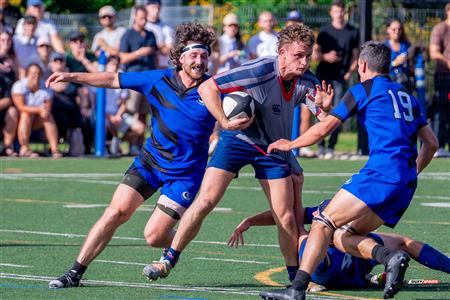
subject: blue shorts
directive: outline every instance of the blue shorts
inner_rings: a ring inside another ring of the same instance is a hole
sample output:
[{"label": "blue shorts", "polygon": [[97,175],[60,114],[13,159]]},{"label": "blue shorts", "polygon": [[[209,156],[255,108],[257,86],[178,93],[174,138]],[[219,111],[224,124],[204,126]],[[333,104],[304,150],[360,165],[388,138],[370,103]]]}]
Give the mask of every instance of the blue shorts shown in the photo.
[{"label": "blue shorts", "polygon": [[394,228],[408,207],[413,197],[416,187],[414,183],[410,186],[402,182],[396,181],[375,171],[362,169],[359,174],[355,174],[341,187],[346,190],[362,201],[384,221],[386,226]]},{"label": "blue shorts", "polygon": [[155,168],[151,168],[144,166],[138,156],[128,170],[127,173],[137,171],[143,179],[155,189],[161,188],[160,195],[168,197],[167,201],[171,200],[176,205],[181,206],[181,212],[188,208],[192,203],[200,187],[202,179],[203,179],[204,171],[200,172],[189,172],[181,174],[173,175],[162,172]]},{"label": "blue shorts", "polygon": [[290,165],[285,161],[273,155],[265,155],[256,147],[229,135],[221,135],[221,136],[214,152],[208,164],[208,167],[213,167],[237,174],[241,168],[249,164],[255,169],[255,177],[258,179],[278,179],[290,176],[292,172]]}]

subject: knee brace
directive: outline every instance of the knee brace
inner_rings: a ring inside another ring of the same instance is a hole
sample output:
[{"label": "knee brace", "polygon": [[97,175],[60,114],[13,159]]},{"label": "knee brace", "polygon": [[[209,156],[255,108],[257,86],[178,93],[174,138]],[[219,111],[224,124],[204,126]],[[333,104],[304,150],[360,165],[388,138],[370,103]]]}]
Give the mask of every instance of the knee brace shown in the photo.
[{"label": "knee brace", "polygon": [[341,227],[341,229],[349,233],[354,234],[359,234],[359,232],[352,227],[350,223],[348,223]]},{"label": "knee brace", "polygon": [[336,229],[337,229],[335,224],[331,218],[319,209],[318,214],[313,218],[313,222],[315,221],[321,223],[331,230],[332,233],[334,233]]}]

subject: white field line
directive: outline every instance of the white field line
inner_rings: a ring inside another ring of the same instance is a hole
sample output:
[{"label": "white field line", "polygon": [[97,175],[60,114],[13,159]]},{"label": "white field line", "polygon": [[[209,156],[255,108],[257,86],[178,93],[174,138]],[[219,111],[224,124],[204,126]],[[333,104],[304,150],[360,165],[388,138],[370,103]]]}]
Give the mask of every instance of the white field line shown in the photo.
[{"label": "white field line", "polygon": [[[201,287],[191,286],[193,287],[177,285],[151,284],[147,283],[138,283],[119,281],[91,280],[82,280],[81,283],[86,286],[108,286],[125,287],[142,288],[163,290],[187,292],[201,292],[212,293],[254,296],[259,295],[259,291],[230,288],[206,287],[208,286]],[[30,281],[40,281],[47,282],[54,279],[54,277],[22,274],[0,273],[0,278],[12,279]],[[317,294],[307,295],[307,299],[322,300],[327,300],[338,299],[342,300],[349,299],[366,299],[364,298],[348,298],[344,295],[340,296],[328,296]]]},{"label": "white field line", "polygon": [[267,262],[253,261],[243,260],[229,259],[225,259],[202,257],[194,257],[193,259],[197,260],[216,261],[225,262],[238,263],[257,264],[264,265],[269,263]]},{"label": "white field line", "polygon": [[445,208],[450,208],[450,203],[436,202],[432,203],[420,203],[421,206],[438,207]]},{"label": "white field line", "polygon": [[144,266],[148,264],[149,263],[143,263],[131,262],[119,261],[103,260],[99,259],[95,259],[93,262],[109,263],[112,264],[130,265],[135,265]]},{"label": "white field line", "polygon": [[[26,234],[42,235],[51,236],[58,236],[70,238],[85,238],[85,235],[78,234],[64,233],[46,232],[34,231],[20,230],[0,229],[0,232],[6,232]],[[227,245],[227,242],[209,241],[202,241],[194,240],[193,243],[203,244],[222,245]],[[112,239],[121,240],[125,240],[140,241],[145,242],[145,238],[126,237],[114,236]],[[247,247],[261,247],[278,248],[280,245],[268,244],[246,244]]]},{"label": "white field line", "polygon": [[[109,205],[107,204],[73,204],[69,205],[63,205],[63,207],[68,208],[82,209],[89,208],[101,208],[106,207]],[[228,212],[232,212],[232,208],[221,207],[217,207],[213,209],[213,212],[222,212],[226,213]],[[137,209],[140,211],[153,211],[155,206],[151,206],[147,205],[148,206],[142,206]]]},{"label": "white field line", "polygon": [[14,264],[4,263],[0,263],[0,266],[11,267],[24,268],[28,268],[33,266],[23,265]]}]

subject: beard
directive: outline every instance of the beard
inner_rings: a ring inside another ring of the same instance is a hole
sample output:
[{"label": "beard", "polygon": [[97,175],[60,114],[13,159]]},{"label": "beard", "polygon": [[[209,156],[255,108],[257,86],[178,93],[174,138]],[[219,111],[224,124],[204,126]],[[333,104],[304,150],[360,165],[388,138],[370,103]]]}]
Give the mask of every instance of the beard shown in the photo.
[{"label": "beard", "polygon": [[207,66],[206,66],[203,64],[193,64],[187,65],[186,63],[183,67],[184,72],[193,79],[197,80],[202,78],[204,74],[205,74],[207,70]]}]

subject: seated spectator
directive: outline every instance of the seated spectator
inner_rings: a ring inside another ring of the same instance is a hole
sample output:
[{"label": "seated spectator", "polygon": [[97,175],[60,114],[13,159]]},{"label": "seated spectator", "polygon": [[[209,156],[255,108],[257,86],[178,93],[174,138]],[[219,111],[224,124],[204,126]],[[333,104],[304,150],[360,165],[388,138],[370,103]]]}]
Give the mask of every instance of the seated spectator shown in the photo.
[{"label": "seated spectator", "polygon": [[278,40],[277,35],[274,29],[276,21],[272,13],[268,11],[264,11],[259,14],[258,20],[258,26],[262,30],[250,38],[247,45],[247,52],[249,55],[250,59],[253,59],[264,56],[270,56],[277,55],[277,46]]},{"label": "seated spectator", "polygon": [[18,111],[14,106],[11,99],[11,93],[10,95],[11,86],[6,79],[2,76],[0,76],[0,127],[2,128],[3,138],[3,147],[2,154],[6,156],[14,157],[18,155],[14,150],[13,146],[16,136],[19,117]]},{"label": "seated spectator", "polygon": [[231,69],[240,66],[244,59],[246,59],[246,52],[243,50],[244,48],[239,29],[239,21],[236,15],[231,12],[224,17],[223,22],[223,34],[220,36],[218,41],[219,45],[220,53],[218,73],[220,73]]},{"label": "seated spectator", "polygon": [[[59,137],[64,139],[69,138],[70,141],[69,156],[78,156],[83,155],[85,150],[84,148],[82,128],[83,124],[83,118],[81,114],[80,108],[77,102],[77,98],[82,88],[72,83],[60,83],[52,86],[53,94],[53,99],[52,112],[57,126]],[[51,72],[66,72],[65,55],[57,52],[53,52],[50,57],[50,64]]]},{"label": "seated spectator", "polygon": [[[106,118],[108,131],[110,132],[113,137],[111,143],[110,150],[110,154],[115,155],[120,154],[120,140],[128,141],[132,145],[136,144],[139,138],[144,135],[145,127],[144,123],[140,121],[137,117],[126,113],[126,107],[125,102],[128,97],[128,90],[112,89],[107,89],[106,94]],[[118,57],[110,56],[106,67],[106,72],[118,72],[119,62]]]},{"label": "seated spectator", "polygon": [[10,87],[16,80],[18,74],[16,74],[17,66],[14,50],[13,51],[12,35],[6,32],[1,32],[0,35],[0,76],[4,78]]},{"label": "seated spectator", "polygon": [[103,28],[100,32],[96,33],[93,40],[91,49],[96,55],[98,57],[100,48],[106,52],[108,56],[116,56],[119,54],[120,42],[121,38],[126,30],[124,27],[116,27],[115,24],[116,14],[116,10],[112,6],[108,5],[102,7],[99,11],[98,15],[100,24]]},{"label": "seated spectator", "polygon": [[51,111],[52,103],[52,92],[45,88],[42,78],[42,71],[39,65],[35,63],[31,63],[26,69],[25,78],[18,81],[14,84],[11,91],[14,104],[19,111],[20,117],[18,127],[18,137],[20,145],[20,150],[19,155],[22,157],[29,157],[34,158],[40,156],[29,148],[29,141],[32,130],[44,128],[47,139],[52,153],[52,157],[59,158],[62,156],[58,149],[58,134],[56,125]]},{"label": "seated spectator", "polygon": [[69,46],[70,50],[66,58],[66,63],[68,68],[70,72],[97,72],[98,68],[95,55],[87,50],[87,46],[85,40],[85,36],[81,31],[76,31],[71,33],[69,38],[70,40]]},{"label": "seated spectator", "polygon": [[[44,5],[42,0],[28,0],[27,3],[26,15],[31,15],[35,17],[37,21],[36,35],[39,39],[39,37],[47,37],[51,41],[53,49],[58,52],[64,53],[63,43],[59,35],[54,23],[49,19],[44,19]],[[15,35],[20,36],[24,35],[24,19],[20,19],[17,24]]]},{"label": "seated spectator", "polygon": [[22,16],[22,15],[19,8],[15,6],[11,5],[9,0],[0,0],[0,7],[3,11],[3,15],[4,23],[13,28],[13,32],[16,27],[18,21]]},{"label": "seated spectator", "polygon": [[37,39],[35,34],[37,21],[35,17],[30,15],[26,15],[22,20],[23,34],[19,35],[15,35],[13,39],[13,45],[16,59],[18,63],[19,69],[19,79],[23,78],[25,73],[25,69],[31,62],[31,58],[37,56]]},{"label": "seated spectator", "polygon": [[37,40],[37,50],[36,55],[30,58],[30,62],[34,62],[39,64],[43,72],[43,80],[45,81],[52,73],[49,63],[50,63],[50,56],[52,52],[52,47],[50,42],[48,38],[44,37],[42,37]]},{"label": "seated spectator", "polygon": [[392,80],[404,85],[408,90],[413,91],[413,85],[411,81],[411,73],[410,69],[408,56],[409,50],[411,45],[404,31],[403,24],[397,19],[393,19],[388,23],[387,30],[387,39],[385,43],[391,50],[391,61],[390,76]]}]

